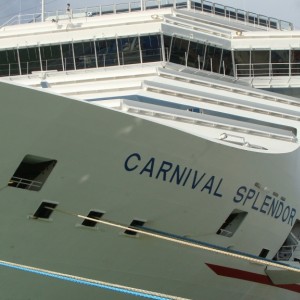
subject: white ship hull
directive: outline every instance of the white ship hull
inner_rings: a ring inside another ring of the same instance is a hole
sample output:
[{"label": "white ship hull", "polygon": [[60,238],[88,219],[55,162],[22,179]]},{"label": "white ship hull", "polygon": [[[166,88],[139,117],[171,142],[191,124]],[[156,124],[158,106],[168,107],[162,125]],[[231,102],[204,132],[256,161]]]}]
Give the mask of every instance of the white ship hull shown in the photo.
[{"label": "white ship hull", "polygon": [[[68,12],[42,13],[42,23],[31,22],[26,24],[0,27],[0,138],[0,300],[104,299],[109,300],[149,299],[164,300],[241,300],[298,300],[300,292],[300,244],[299,159],[300,101],[287,95],[299,96],[300,74],[300,57],[299,36],[291,23],[200,0],[190,1],[150,1],[108,5],[82,10],[68,7]],[[276,91],[283,94],[272,93],[260,89]]]},{"label": "white ship hull", "polygon": [[[3,263],[0,269],[1,294],[7,299],[54,299],[69,298],[133,299],[134,295],[125,293],[124,289],[112,291],[102,287],[84,285],[85,279],[91,279],[189,299],[299,299],[300,284],[274,285],[266,273],[266,266],[220,254],[142,235],[129,236],[121,229],[99,224],[94,228],[88,228],[81,225],[82,220],[75,215],[86,215],[92,209],[105,212],[103,219],[128,226],[133,219],[144,220],[147,227],[167,235],[175,234],[180,237],[258,255],[262,248],[279,249],[295,218],[299,218],[298,183],[298,170],[296,166],[300,150],[282,154],[265,154],[247,151],[224,145],[128,115],[86,103],[7,84],[1,83],[1,149],[0,235],[1,239],[0,257]],[[36,192],[12,187],[7,185],[19,163],[27,154],[56,159],[57,163],[42,189]],[[255,203],[253,198],[243,204],[238,193],[240,187],[256,190],[255,182],[263,182],[270,190],[274,189],[286,197],[290,213],[288,217],[282,214],[278,217],[272,216],[263,205],[263,197]],[[233,208],[247,211],[248,215],[240,231],[230,239],[215,234]],[[57,210],[46,220],[31,218],[43,200],[57,203]],[[170,176],[177,165],[192,171],[190,176],[179,183]],[[86,278],[75,282],[70,282],[65,278],[53,278],[46,276],[48,271]],[[166,170],[167,162],[173,164],[172,171],[159,171],[163,162]],[[43,270],[38,274],[33,274],[24,265]],[[22,265],[24,269],[13,269],[9,262]],[[294,208],[298,215],[291,213]]]}]

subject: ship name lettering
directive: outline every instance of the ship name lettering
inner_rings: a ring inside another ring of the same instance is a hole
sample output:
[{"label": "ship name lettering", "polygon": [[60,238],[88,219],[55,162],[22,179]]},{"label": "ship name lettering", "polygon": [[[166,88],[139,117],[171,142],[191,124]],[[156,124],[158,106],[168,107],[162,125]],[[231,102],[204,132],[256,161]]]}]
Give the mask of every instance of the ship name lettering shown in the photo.
[{"label": "ship name lettering", "polygon": [[220,178],[214,175],[208,174],[207,172],[203,172],[165,160],[161,161],[153,157],[146,159],[142,158],[141,154],[137,153],[132,153],[125,159],[124,166],[125,170],[129,172],[135,172],[141,175],[171,183],[173,183],[179,186],[185,186],[189,187],[193,190],[197,190],[201,192],[205,192],[216,197],[223,197],[222,192],[221,193],[222,188],[223,178]]},{"label": "ship name lettering", "polygon": [[280,198],[273,196],[268,195],[264,195],[258,190],[252,188],[248,188],[245,186],[240,186],[237,190],[236,194],[233,199],[234,202],[250,208],[261,213],[269,216],[275,219],[281,220],[282,222],[290,224],[292,227],[295,221],[295,217],[297,212],[295,208],[291,207],[288,203]]}]

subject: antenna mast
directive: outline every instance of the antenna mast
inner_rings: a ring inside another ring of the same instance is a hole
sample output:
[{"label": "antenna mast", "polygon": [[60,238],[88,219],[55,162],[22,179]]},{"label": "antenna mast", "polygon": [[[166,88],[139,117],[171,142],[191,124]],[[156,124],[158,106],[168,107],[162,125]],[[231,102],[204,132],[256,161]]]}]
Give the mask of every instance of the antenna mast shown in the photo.
[{"label": "antenna mast", "polygon": [[44,22],[45,20],[45,0],[42,0],[41,6],[42,4],[41,13],[41,21]]}]

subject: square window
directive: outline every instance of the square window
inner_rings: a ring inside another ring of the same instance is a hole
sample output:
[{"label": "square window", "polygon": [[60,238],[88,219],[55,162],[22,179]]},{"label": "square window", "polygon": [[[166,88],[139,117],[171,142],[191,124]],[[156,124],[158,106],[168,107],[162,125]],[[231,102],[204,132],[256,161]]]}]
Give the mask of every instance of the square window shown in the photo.
[{"label": "square window", "polygon": [[7,186],[13,187],[35,191],[39,191],[42,187],[45,182],[52,171],[57,162],[57,161],[52,159],[30,155],[26,155],[14,173]]},{"label": "square window", "polygon": [[[91,210],[87,216],[89,218],[99,220],[104,214],[103,212],[95,211]],[[82,223],[83,226],[91,227],[95,227],[97,225],[97,221],[89,220],[90,219],[85,219]]]}]

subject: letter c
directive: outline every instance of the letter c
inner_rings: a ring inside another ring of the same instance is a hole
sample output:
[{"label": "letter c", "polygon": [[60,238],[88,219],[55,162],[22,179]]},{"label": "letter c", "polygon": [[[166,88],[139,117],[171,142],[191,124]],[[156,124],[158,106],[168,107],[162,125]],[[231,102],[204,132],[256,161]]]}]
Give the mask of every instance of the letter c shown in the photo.
[{"label": "letter c", "polygon": [[134,154],[129,155],[125,161],[124,166],[127,171],[131,171],[135,170],[138,166],[138,164],[134,165],[130,167],[129,165],[128,167],[128,163],[131,158],[136,157],[139,162],[141,160],[141,156],[137,153],[132,153]]}]

